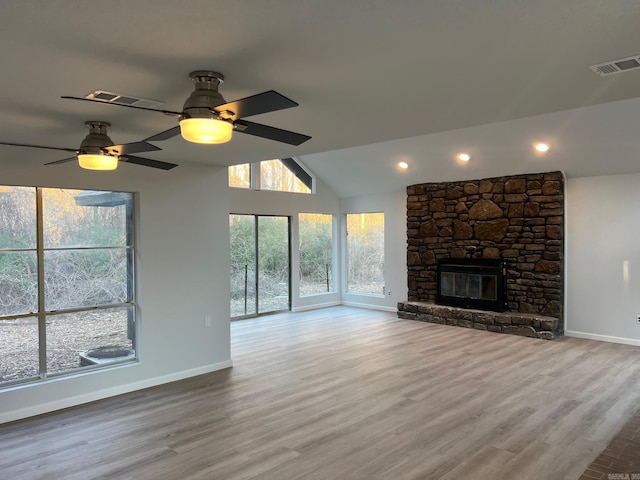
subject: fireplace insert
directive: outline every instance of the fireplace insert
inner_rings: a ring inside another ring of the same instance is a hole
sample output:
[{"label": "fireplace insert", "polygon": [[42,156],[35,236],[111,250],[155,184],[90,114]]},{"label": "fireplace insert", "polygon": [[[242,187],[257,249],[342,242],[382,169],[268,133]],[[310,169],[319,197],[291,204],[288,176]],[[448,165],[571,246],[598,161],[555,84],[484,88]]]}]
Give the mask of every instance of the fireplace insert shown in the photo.
[{"label": "fireplace insert", "polygon": [[458,307],[500,312],[507,311],[506,292],[506,262],[499,259],[448,258],[439,260],[437,270],[437,293],[436,300],[438,304]]}]

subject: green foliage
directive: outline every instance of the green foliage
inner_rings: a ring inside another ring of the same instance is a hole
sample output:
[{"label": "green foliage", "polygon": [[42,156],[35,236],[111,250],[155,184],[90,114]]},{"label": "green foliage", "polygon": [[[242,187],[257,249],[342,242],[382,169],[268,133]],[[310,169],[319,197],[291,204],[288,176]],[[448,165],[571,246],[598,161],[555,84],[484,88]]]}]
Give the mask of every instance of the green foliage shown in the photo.
[{"label": "green foliage", "polygon": [[17,236],[13,236],[7,232],[0,231],[0,250],[5,249],[24,249],[33,248],[34,244],[33,239],[26,235]]},{"label": "green foliage", "polygon": [[0,315],[22,314],[31,312],[36,310],[37,304],[37,264],[35,252],[4,252],[0,254]]},{"label": "green foliage", "polygon": [[[332,215],[314,214],[300,214],[299,229],[300,277],[301,295],[331,291],[332,256]],[[289,278],[288,223],[285,217],[259,216],[258,221],[259,245],[259,264],[261,296],[270,296],[285,295]],[[242,300],[246,295],[250,302],[255,300],[255,250],[256,246],[255,217],[251,215],[230,215],[231,276],[231,300]]]},{"label": "green foliage", "polygon": [[230,215],[230,243],[232,268],[238,268],[247,264],[253,264],[255,261],[255,228],[254,217],[249,215]]},{"label": "green foliage", "polygon": [[[282,217],[258,216],[257,220],[258,234],[258,261],[260,292],[261,303],[264,299],[288,298],[289,272],[289,243],[288,218]],[[255,293],[256,275],[255,271],[256,257],[256,217],[252,215],[230,215],[231,278],[231,301],[247,298],[247,303],[255,305]]]},{"label": "green foliage", "polygon": [[[46,308],[50,310],[124,302],[127,298],[127,254],[124,248],[98,248],[103,247],[123,247],[125,243],[126,210],[122,205],[111,207],[79,206],[75,204],[75,195],[80,191],[57,189],[42,189],[43,205],[44,266],[45,276],[44,280]],[[36,218],[35,201],[36,188],[18,187],[7,187],[0,195],[0,248],[6,251],[0,253],[0,315],[13,315],[37,311],[37,263],[35,233]]]},{"label": "green foliage", "polygon": [[[92,249],[90,250],[73,250],[48,252],[45,256],[45,286],[46,306],[47,310],[54,310],[73,307],[96,305],[125,302],[127,297],[127,275],[126,252],[120,249]],[[64,283],[59,280],[65,278]]]},{"label": "green foliage", "polygon": [[331,289],[332,255],[332,215],[300,214],[299,229],[300,246],[299,244],[301,290],[303,294],[325,292]]},{"label": "green foliage", "polygon": [[278,283],[283,282],[288,282],[289,264],[288,219],[284,217],[259,217],[258,222],[259,244],[259,261],[258,265],[260,273]]}]

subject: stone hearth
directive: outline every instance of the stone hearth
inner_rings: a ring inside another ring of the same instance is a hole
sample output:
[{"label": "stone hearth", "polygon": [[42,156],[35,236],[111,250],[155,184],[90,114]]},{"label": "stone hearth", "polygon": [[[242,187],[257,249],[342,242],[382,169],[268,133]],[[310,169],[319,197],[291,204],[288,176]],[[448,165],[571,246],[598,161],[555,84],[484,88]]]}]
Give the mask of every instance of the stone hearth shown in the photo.
[{"label": "stone hearth", "polygon": [[426,321],[432,323],[470,328],[551,340],[558,337],[558,319],[540,315],[510,312],[492,312],[431,304],[420,302],[398,302],[398,318]]}]

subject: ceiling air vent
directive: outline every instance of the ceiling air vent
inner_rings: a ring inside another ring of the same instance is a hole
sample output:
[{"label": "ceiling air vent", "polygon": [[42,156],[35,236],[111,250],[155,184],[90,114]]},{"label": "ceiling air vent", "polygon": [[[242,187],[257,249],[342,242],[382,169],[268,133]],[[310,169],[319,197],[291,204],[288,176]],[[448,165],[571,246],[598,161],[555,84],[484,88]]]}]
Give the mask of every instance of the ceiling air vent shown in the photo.
[{"label": "ceiling air vent", "polygon": [[606,76],[640,68],[640,55],[635,55],[635,56],[624,58],[590,66],[589,68],[594,72],[600,76]]},{"label": "ceiling air vent", "polygon": [[114,93],[101,90],[97,90],[88,94],[84,98],[93,100],[97,100],[109,103],[114,103],[122,105],[127,105],[148,108],[156,108],[159,106],[164,104],[164,102],[157,100],[155,100],[129,95]]}]

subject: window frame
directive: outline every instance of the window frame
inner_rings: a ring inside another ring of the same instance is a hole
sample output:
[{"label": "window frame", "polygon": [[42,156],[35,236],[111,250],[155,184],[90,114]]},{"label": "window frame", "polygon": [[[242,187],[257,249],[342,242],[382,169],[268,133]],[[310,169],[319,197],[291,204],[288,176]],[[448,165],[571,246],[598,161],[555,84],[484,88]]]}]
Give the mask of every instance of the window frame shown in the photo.
[{"label": "window frame", "polygon": [[[125,240],[122,246],[105,245],[85,246],[45,246],[44,231],[45,233],[43,191],[48,190],[67,190],[63,188],[50,187],[2,185],[11,188],[29,188],[35,190],[35,203],[33,212],[36,226],[36,240],[34,248],[0,248],[0,253],[35,252],[37,270],[36,274],[37,292],[36,311],[4,315],[0,315],[0,322],[30,318],[37,318],[37,328],[38,371],[36,375],[0,383],[0,391],[20,384],[40,382],[48,379],[81,374],[88,370],[101,369],[128,363],[138,362],[138,312],[136,287],[137,283],[136,266],[136,214],[137,198],[133,192],[91,190],[87,189],[72,189],[82,192],[99,192],[120,194],[120,203],[111,206],[124,205],[125,211]],[[118,302],[59,308],[47,310],[45,252],[106,250],[123,250],[126,258],[126,298],[124,302]],[[52,372],[48,372],[47,357],[47,318],[83,312],[92,312],[116,309],[127,309],[127,333],[130,337],[133,356],[125,359],[90,365],[82,365],[75,368]]]}]

